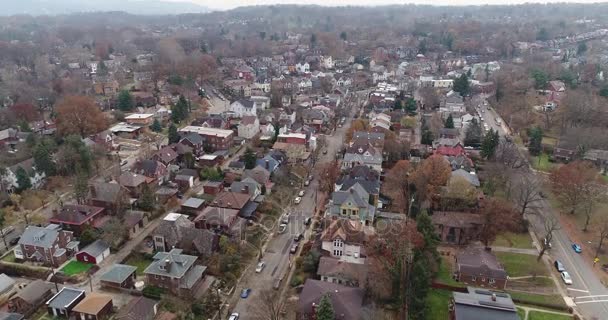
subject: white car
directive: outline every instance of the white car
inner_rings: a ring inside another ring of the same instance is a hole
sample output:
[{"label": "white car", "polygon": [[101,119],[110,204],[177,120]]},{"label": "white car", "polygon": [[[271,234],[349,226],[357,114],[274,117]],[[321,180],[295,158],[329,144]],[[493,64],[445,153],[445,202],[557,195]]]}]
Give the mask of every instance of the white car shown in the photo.
[{"label": "white car", "polygon": [[264,261],[260,261],[257,265],[255,270],[257,274],[258,273],[263,272],[261,271],[265,268],[265,264],[266,265]]},{"label": "white car", "polygon": [[237,313],[232,313],[228,319],[229,320],[238,320],[239,318],[239,314]]},{"label": "white car", "polygon": [[304,183],[305,186],[309,186],[310,182],[311,181],[306,180]]},{"label": "white car", "polygon": [[566,285],[570,285],[572,284],[572,280],[568,272],[567,271],[563,271],[562,273],[561,271],[561,277],[563,281]]},{"label": "white car", "polygon": [[280,224],[279,226],[278,233],[281,234],[285,232],[287,228],[287,224]]},{"label": "white car", "polygon": [[297,204],[299,204],[301,202],[302,198],[301,197],[297,197],[294,199],[294,203]]},{"label": "white car", "polygon": [[299,197],[303,197],[305,193],[305,192],[306,191],[303,190],[299,191],[298,195]]}]

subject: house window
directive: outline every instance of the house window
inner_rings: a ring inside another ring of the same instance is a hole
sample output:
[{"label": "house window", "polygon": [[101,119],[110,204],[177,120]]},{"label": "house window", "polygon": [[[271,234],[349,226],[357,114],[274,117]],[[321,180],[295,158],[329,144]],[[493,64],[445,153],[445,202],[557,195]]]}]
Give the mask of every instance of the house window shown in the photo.
[{"label": "house window", "polygon": [[476,282],[476,278],[477,277],[473,276],[471,277],[471,281]]},{"label": "house window", "polygon": [[484,278],[483,276],[481,279],[481,282],[485,282],[486,280],[485,276]]},{"label": "house window", "polygon": [[346,209],[342,209],[342,215],[347,215],[347,210]]},{"label": "house window", "polygon": [[343,255],[343,251],[341,250],[339,250],[335,249],[334,251],[333,249],[333,254],[334,256],[338,256],[341,257]]},{"label": "house window", "polygon": [[489,278],[489,282],[488,280],[489,284],[495,284],[495,279],[491,278],[490,280]]},{"label": "house window", "polygon": [[343,247],[343,241],[342,243],[341,239],[335,239],[334,242],[334,247]]}]

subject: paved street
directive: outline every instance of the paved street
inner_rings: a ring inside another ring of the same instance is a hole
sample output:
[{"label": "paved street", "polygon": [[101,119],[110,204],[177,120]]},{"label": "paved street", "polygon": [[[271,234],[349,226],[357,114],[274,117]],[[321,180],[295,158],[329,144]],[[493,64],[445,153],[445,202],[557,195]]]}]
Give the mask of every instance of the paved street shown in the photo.
[{"label": "paved street", "polygon": [[[586,319],[608,319],[608,290],[601,282],[599,278],[592,270],[592,261],[585,261],[584,256],[574,252],[571,246],[573,242],[569,238],[565,230],[561,229],[553,232],[552,248],[546,254],[551,258],[551,262],[557,260],[561,261],[571,276],[573,281],[572,285],[566,287],[569,296],[573,297],[578,309]],[[536,204],[539,207],[534,214],[527,214],[527,218],[530,222],[533,229],[538,238],[543,239],[545,232],[545,221],[551,217],[558,217],[558,213],[554,210],[548,201],[543,200]],[[498,131],[501,136],[505,136],[508,129],[505,125],[503,120],[501,126],[497,125],[495,120],[498,116],[492,108],[482,114],[484,121],[495,130],[499,129]],[[532,175],[542,175],[527,167],[519,174]],[[584,244],[580,244],[583,250],[595,250],[592,246]],[[550,272],[556,272],[553,268]]]},{"label": "paved street", "polygon": [[[293,257],[289,252],[291,246],[294,242],[294,235],[304,232],[306,228],[303,221],[314,214],[315,204],[315,192],[318,188],[318,180],[315,178],[308,187],[305,187],[305,195],[300,204],[285,208],[284,212],[291,212],[288,227],[286,233],[272,235],[264,252],[263,259],[266,263],[265,269],[261,273],[256,274],[254,265],[250,266],[245,272],[241,282],[237,286],[231,300],[232,304],[237,303],[234,307],[228,305],[228,310],[239,313],[242,320],[254,319],[255,311],[264,306],[260,300],[259,291],[266,288],[271,289],[275,279],[284,278],[282,284],[287,281],[287,276]],[[326,154],[320,153],[318,163],[323,163],[331,161],[335,158],[335,154],[341,149],[345,133],[351,122],[355,110],[353,106],[357,105],[365,100],[365,94],[359,94],[348,106],[350,113],[345,124],[331,135],[326,135]],[[247,299],[242,299],[238,296],[243,288],[251,288],[252,292]],[[307,229],[306,237],[311,236],[311,231]],[[317,210],[324,204],[318,203]],[[317,201],[321,201],[320,194]]]}]

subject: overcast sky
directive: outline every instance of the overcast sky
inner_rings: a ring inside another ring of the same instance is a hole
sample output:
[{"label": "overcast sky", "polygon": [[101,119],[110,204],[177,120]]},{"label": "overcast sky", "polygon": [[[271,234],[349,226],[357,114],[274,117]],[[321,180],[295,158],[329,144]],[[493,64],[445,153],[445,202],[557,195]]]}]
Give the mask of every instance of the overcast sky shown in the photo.
[{"label": "overcast sky", "polygon": [[[539,3],[558,2],[568,2],[564,0],[549,0],[545,1],[529,0],[419,0],[409,1],[387,0],[218,0],[171,0],[174,1],[188,1],[200,4],[213,9],[230,9],[241,6],[256,5],[283,4],[311,4],[331,6],[359,5],[370,6],[376,5],[399,4],[409,3],[439,5],[472,5],[495,4],[519,4],[529,2]],[[579,0],[572,2],[585,3],[589,3],[598,2],[598,0]]]}]

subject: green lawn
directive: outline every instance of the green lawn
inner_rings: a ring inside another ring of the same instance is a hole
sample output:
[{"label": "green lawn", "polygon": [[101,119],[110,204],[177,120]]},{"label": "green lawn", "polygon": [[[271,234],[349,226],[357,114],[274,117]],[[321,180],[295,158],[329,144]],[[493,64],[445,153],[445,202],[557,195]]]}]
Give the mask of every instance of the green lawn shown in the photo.
[{"label": "green lawn", "polygon": [[438,273],[437,274],[436,280],[441,283],[443,284],[460,287],[464,287],[467,286],[453,279],[452,276],[453,272],[452,271],[451,266],[442,256],[441,262]]},{"label": "green lawn", "polygon": [[6,255],[2,258],[2,261],[9,262],[13,263],[16,262],[16,258],[13,251],[12,251]]},{"label": "green lawn", "polygon": [[127,260],[123,262],[123,264],[129,265],[137,267],[136,275],[143,275],[144,270],[151,264],[152,260],[148,259],[147,259],[141,255],[137,254],[133,254],[129,256]]},{"label": "green lawn", "polygon": [[508,232],[502,234],[497,237],[493,244],[495,246],[508,247],[526,249],[533,249],[532,240],[528,232],[520,233],[514,233]]},{"label": "green lawn", "polygon": [[530,311],[529,313],[528,320],[570,320],[574,317],[571,316],[561,315],[537,311]]},{"label": "green lawn", "polygon": [[510,277],[514,277],[538,275],[548,275],[548,271],[542,261],[537,261],[535,255],[531,255],[505,252],[495,252],[495,254],[503,266]]},{"label": "green lawn", "polygon": [[601,175],[601,178],[605,181],[603,182],[608,183],[608,175]]},{"label": "green lawn", "polygon": [[533,168],[537,170],[547,172],[551,171],[553,167],[553,163],[549,162],[549,155],[545,153],[543,153],[539,156],[532,156],[530,162]]},{"label": "green lawn", "polygon": [[521,308],[517,307],[517,313],[520,319],[521,320],[525,320],[525,310]]},{"label": "green lawn", "polygon": [[444,290],[436,289],[431,289],[428,294],[426,299],[427,303],[428,310],[426,320],[443,320],[448,319],[448,305],[450,300],[452,296],[452,292]]},{"label": "green lawn", "polygon": [[534,307],[540,308],[534,304],[536,303],[554,305],[558,306],[567,307],[561,296],[556,294],[550,295],[545,295],[529,293],[517,292],[506,290],[511,295],[512,299],[518,299],[517,304],[528,304]]},{"label": "green lawn", "polygon": [[553,137],[543,136],[542,139],[542,143],[543,145],[554,146],[557,144],[557,139]]},{"label": "green lawn", "polygon": [[92,265],[94,264],[89,264],[80,262],[75,260],[71,261],[60,270],[62,272],[66,275],[70,276],[86,272],[87,271],[94,266]]}]

